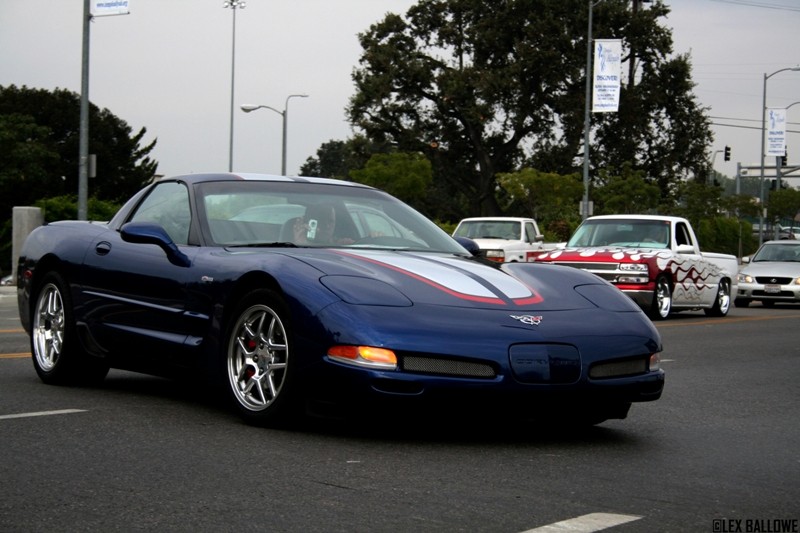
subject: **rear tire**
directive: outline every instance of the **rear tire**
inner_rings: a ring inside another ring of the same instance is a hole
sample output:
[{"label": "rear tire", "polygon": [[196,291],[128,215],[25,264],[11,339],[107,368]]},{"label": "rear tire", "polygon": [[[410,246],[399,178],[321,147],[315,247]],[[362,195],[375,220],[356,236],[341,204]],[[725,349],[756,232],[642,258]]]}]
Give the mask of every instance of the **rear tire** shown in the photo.
[{"label": "rear tire", "polygon": [[671,287],[666,276],[660,275],[656,280],[653,298],[648,314],[652,320],[664,320],[670,315],[672,298],[671,291]]},{"label": "rear tire", "polygon": [[719,284],[718,290],[713,307],[704,310],[707,316],[722,317],[727,315],[730,309],[731,297],[730,283],[726,280],[721,280]]},{"label": "rear tire", "polygon": [[92,357],[81,351],[76,332],[72,303],[67,284],[57,272],[50,272],[43,278],[40,288],[34,298],[35,304],[33,308],[31,320],[31,350],[34,367],[43,383],[59,385],[94,384],[101,382],[109,372],[109,367],[105,361]]},{"label": "rear tire", "polygon": [[294,399],[294,374],[287,309],[281,298],[272,291],[263,289],[250,292],[235,308],[226,331],[224,349],[224,373],[228,395],[234,407],[247,422],[256,425],[279,425],[287,422],[298,413],[297,404]]}]

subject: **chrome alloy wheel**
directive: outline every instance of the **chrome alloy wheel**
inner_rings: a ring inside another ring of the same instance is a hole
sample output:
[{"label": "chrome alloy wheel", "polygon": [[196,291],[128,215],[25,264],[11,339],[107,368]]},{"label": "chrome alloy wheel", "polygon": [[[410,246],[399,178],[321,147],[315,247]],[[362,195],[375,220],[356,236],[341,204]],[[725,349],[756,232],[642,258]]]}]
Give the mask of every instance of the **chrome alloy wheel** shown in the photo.
[{"label": "chrome alloy wheel", "polygon": [[665,277],[662,276],[657,279],[655,293],[654,310],[658,318],[663,319],[667,318],[670,313],[672,298],[669,283]]},{"label": "chrome alloy wheel", "polygon": [[719,310],[722,315],[726,315],[729,310],[731,302],[731,294],[730,283],[724,280],[720,282],[720,286],[719,291],[717,297],[717,306]]},{"label": "chrome alloy wheel", "polygon": [[34,356],[39,367],[45,372],[50,372],[55,368],[62,353],[66,326],[66,317],[61,293],[56,285],[49,283],[40,291],[33,317],[32,332]]},{"label": "chrome alloy wheel", "polygon": [[235,334],[231,335],[227,352],[227,368],[229,383],[234,396],[241,406],[248,410],[256,412],[268,409],[278,397],[284,385],[289,354],[285,328],[280,318],[271,308],[261,304],[257,304],[246,309],[240,316],[233,330]]}]

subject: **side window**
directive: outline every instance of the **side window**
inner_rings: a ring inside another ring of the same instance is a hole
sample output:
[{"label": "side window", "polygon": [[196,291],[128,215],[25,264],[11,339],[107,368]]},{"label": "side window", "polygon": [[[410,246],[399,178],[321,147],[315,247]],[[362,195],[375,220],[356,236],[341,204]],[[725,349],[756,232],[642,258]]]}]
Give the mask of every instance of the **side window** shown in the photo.
[{"label": "side window", "polygon": [[187,244],[191,219],[188,192],[184,184],[173,182],[166,182],[157,185],[144,200],[131,217],[130,221],[145,222],[153,222],[161,225],[176,244]]},{"label": "side window", "polygon": [[676,245],[693,245],[690,238],[687,230],[685,224],[681,223],[676,226]]},{"label": "side window", "polygon": [[529,222],[525,222],[525,240],[530,243],[535,242],[536,238],[536,233],[534,229],[533,224]]}]

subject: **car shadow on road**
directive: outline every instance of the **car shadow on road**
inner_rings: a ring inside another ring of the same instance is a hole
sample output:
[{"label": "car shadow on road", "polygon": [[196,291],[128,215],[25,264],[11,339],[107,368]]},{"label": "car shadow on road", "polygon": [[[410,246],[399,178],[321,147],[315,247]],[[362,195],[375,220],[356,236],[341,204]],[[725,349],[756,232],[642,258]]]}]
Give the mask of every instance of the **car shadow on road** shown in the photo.
[{"label": "car shadow on road", "polygon": [[[336,417],[304,416],[275,427],[263,427],[251,426],[253,431],[288,432],[298,435],[306,434],[322,437],[390,442],[425,443],[468,446],[524,445],[567,445],[580,447],[601,444],[615,446],[638,446],[642,445],[640,432],[625,430],[625,421],[615,421],[594,425],[567,418],[552,420],[539,420],[510,416],[472,416],[468,413],[445,413],[420,409],[410,409],[403,413],[357,415],[352,414]],[[168,410],[176,405],[194,411],[191,417],[212,417],[209,422],[247,426],[228,405],[220,393],[209,393],[206,383],[190,379],[169,379],[113,370],[101,385],[86,391],[90,396],[114,394],[123,399],[133,400],[140,405],[144,403],[151,409]]]}]

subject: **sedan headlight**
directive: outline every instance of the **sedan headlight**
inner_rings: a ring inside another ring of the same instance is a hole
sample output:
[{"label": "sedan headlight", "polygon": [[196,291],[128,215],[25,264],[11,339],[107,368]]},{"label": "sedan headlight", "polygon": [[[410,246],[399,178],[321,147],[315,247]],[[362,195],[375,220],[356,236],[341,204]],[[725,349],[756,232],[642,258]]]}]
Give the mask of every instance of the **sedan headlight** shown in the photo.
[{"label": "sedan headlight", "polygon": [[738,273],[737,278],[738,282],[743,283],[754,283],[755,279],[751,276],[745,273]]}]

